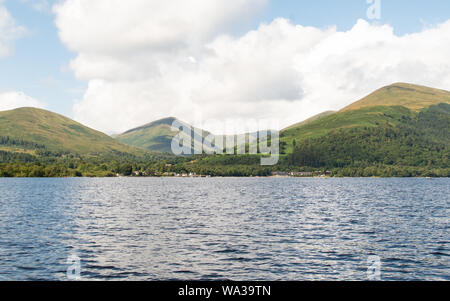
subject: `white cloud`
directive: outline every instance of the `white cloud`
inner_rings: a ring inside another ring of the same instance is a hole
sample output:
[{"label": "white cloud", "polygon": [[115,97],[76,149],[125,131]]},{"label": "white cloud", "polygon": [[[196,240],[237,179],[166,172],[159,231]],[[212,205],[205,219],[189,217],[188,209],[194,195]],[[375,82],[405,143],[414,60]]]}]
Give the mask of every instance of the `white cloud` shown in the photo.
[{"label": "white cloud", "polygon": [[9,12],[3,5],[3,0],[0,0],[0,58],[6,56],[10,55],[11,51],[12,43],[17,39],[23,35],[26,31],[24,27],[17,25],[15,21],[12,17]]},{"label": "white cloud", "polygon": [[84,97],[74,105],[74,115],[77,120],[95,128],[108,132],[119,132],[163,117],[174,116],[190,122],[200,119],[255,118],[277,118],[281,128],[328,109],[339,109],[382,86],[400,81],[422,84],[440,88],[450,88],[450,63],[447,58],[450,51],[450,21],[433,28],[428,28],[418,33],[399,37],[394,34],[392,28],[386,25],[372,25],[360,19],[350,31],[340,32],[334,28],[322,29],[295,25],[281,18],[238,37],[225,34],[227,26],[265,4],[263,0],[212,1],[192,0],[153,1],[141,0],[122,1],[116,0],[66,0],[54,8],[61,40],[78,55],[71,63],[71,67],[78,78],[90,81]]},{"label": "white cloud", "polygon": [[16,109],[22,107],[27,107],[44,108],[47,106],[22,92],[11,91],[13,92],[0,92],[0,111]]}]

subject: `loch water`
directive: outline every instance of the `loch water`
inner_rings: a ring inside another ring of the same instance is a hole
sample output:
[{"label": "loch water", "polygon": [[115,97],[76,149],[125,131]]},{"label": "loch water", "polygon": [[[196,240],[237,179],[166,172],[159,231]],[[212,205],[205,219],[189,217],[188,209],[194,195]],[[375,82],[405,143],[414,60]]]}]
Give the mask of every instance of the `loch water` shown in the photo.
[{"label": "loch water", "polygon": [[0,183],[0,280],[68,280],[68,271],[79,258],[80,279],[90,280],[367,280],[374,268],[379,269],[380,280],[450,280],[450,214],[449,209],[450,179],[386,179],[344,178],[340,179],[294,178],[121,178],[11,179],[1,178]]}]

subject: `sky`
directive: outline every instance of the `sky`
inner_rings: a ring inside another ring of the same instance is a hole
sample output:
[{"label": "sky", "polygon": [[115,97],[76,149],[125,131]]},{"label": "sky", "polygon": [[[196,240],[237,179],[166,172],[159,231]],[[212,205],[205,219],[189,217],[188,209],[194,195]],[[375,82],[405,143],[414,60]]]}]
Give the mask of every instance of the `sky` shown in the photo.
[{"label": "sky", "polygon": [[[382,86],[401,81],[450,90],[450,2],[446,0],[348,0],[344,1],[324,0],[208,0],[128,0],[0,0],[0,111],[25,106],[41,107],[70,117],[86,125],[109,134],[119,133],[157,119],[173,116],[201,127],[211,121],[233,121],[237,131],[254,130],[243,127],[246,120],[276,119],[279,129],[327,110],[342,108]],[[211,125],[208,130],[215,132],[229,130]]]}]

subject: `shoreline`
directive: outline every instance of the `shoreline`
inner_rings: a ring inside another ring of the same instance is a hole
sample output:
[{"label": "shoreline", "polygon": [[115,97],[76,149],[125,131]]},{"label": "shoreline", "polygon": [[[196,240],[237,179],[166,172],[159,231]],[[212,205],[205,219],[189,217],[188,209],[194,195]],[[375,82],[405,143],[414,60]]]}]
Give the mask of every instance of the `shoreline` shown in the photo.
[{"label": "shoreline", "polygon": [[118,178],[135,179],[151,178],[158,179],[156,178],[170,179],[200,179],[223,178],[247,178],[251,179],[255,178],[270,179],[425,179],[429,180],[438,179],[450,179],[450,177],[389,177],[376,176],[366,177],[345,177],[333,176],[321,177],[315,176],[317,177],[283,176],[208,176],[203,177],[197,176],[187,177],[165,176],[129,176],[107,177],[92,177],[84,176],[82,177],[0,177],[0,180],[5,179],[120,179]]}]

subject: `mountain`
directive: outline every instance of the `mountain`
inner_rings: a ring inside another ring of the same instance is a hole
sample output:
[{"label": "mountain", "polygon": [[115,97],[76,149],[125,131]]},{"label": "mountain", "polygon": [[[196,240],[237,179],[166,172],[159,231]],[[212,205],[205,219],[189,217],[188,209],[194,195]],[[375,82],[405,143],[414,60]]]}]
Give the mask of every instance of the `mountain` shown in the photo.
[{"label": "mountain", "polygon": [[[147,124],[127,131],[122,134],[118,135],[115,139],[125,144],[126,144],[148,150],[168,153],[172,153],[171,146],[173,138],[180,133],[179,129],[173,127],[174,122],[178,122],[178,124],[190,129],[192,134],[193,141],[197,141],[201,143],[199,136],[204,138],[211,135],[209,132],[201,130],[173,117],[169,117],[152,122]],[[183,138],[189,138],[182,135]]]},{"label": "mountain", "polygon": [[396,83],[382,88],[376,91],[364,98],[352,104],[341,110],[343,112],[378,106],[402,106],[414,111],[418,111],[424,108],[441,103],[450,103],[450,92],[448,91],[431,88],[422,86],[404,83]]},{"label": "mountain", "polygon": [[[450,176],[450,103],[439,103],[416,112],[403,107],[380,107],[368,108],[352,111],[359,116],[373,117],[367,124],[354,125],[352,118],[344,112],[339,118],[332,120],[322,120],[326,125],[332,122],[341,126],[331,130],[323,135],[298,135],[289,157],[288,164],[292,166],[308,166],[316,168],[339,169],[336,174],[346,176],[437,176]],[[348,121],[347,127],[343,125]]]},{"label": "mountain", "polygon": [[42,150],[54,152],[63,152],[82,155],[139,154],[144,152],[127,145],[125,145],[102,133],[87,127],[64,116],[41,109],[31,108],[20,108],[14,110],[4,111],[0,112],[0,150],[12,152],[16,152],[33,153],[37,150]]},{"label": "mountain", "polygon": [[[161,153],[152,153],[145,150],[157,150],[170,153],[172,140],[179,131],[171,126],[176,121],[198,134],[193,137],[199,141],[207,137],[220,138],[173,118],[162,119],[128,131],[118,136],[118,140],[139,147],[139,149],[122,143],[100,132],[96,131],[63,116],[42,109],[24,108],[0,112],[0,176],[38,177],[65,176],[165,175],[170,173],[233,176],[256,175],[270,175],[272,171],[307,172],[330,171],[335,176],[450,176],[450,92],[408,84],[398,83],[380,89],[338,112],[325,112],[281,131],[280,138],[281,156],[278,164],[272,167],[260,166],[260,155],[213,156],[177,157]],[[243,136],[256,136],[252,133]],[[259,141],[272,138],[268,136]]]},{"label": "mountain", "polygon": [[[179,129],[175,128],[172,126],[175,121],[187,128],[191,129],[192,144],[197,143],[201,144],[204,140],[210,143],[204,144],[204,150],[211,152],[215,151],[220,152],[223,150],[217,149],[216,151],[214,142],[218,139],[222,138],[225,146],[228,139],[234,138],[235,142],[244,140],[248,142],[250,136],[256,139],[259,134],[260,139],[264,139],[267,135],[267,131],[256,132],[234,135],[216,135],[204,130],[192,126],[174,117],[169,117],[152,122],[147,124],[127,131],[122,134],[112,137],[119,141],[128,145],[152,151],[156,151],[166,153],[172,153],[171,146],[173,138],[180,133]],[[190,138],[183,135],[182,133],[182,138]]]},{"label": "mountain", "polygon": [[321,113],[320,113],[303,121],[290,126],[282,130],[283,131],[284,131],[302,126],[312,122],[323,117],[325,117],[336,113],[336,111],[326,111]]},{"label": "mountain", "polygon": [[172,123],[177,119],[173,118],[166,118],[164,119],[158,120],[140,127],[132,129],[127,131],[122,134],[115,136],[114,138],[119,141],[126,144],[131,145],[145,149],[164,152],[169,152],[172,138],[176,135],[176,131],[172,131]]},{"label": "mountain", "polygon": [[397,83],[392,85],[381,88],[368,96],[333,114],[326,112],[318,118],[313,117],[312,121],[302,123],[289,127],[281,132],[282,137],[281,140],[287,144],[291,143],[294,139],[299,140],[320,137],[334,131],[341,129],[347,129],[359,127],[374,127],[387,123],[393,125],[397,125],[403,122],[402,116],[412,117],[419,111],[432,105],[436,105],[442,103],[450,104],[450,92],[426,87],[403,83]]},{"label": "mountain", "polygon": [[[359,101],[334,114],[319,118],[311,122],[284,130],[281,134],[281,143],[283,150],[289,157],[289,166],[306,166],[343,169],[349,167],[358,169],[359,173],[342,174],[353,176],[365,176],[363,170],[377,166],[411,167],[410,171],[420,167],[430,170],[434,168],[444,168],[448,173],[450,156],[450,92],[409,84],[398,83],[380,89]],[[410,176],[412,172],[406,172],[404,168],[400,174],[391,174],[397,176]],[[375,175],[372,169],[368,174]],[[392,175],[388,172],[382,175]]]},{"label": "mountain", "polygon": [[[288,127],[281,131],[281,142],[285,153],[291,153],[293,149],[293,141],[320,137],[336,130],[360,127],[375,127],[384,123],[398,124],[401,116],[412,115],[424,108],[441,103],[450,103],[450,92],[406,83],[396,83],[377,90],[366,97],[337,112],[333,111],[327,111],[312,117],[306,120]],[[210,133],[194,127],[173,117],[152,122],[143,126],[130,130],[113,138],[123,143],[148,150],[171,153],[171,140],[180,132],[171,126],[175,120],[194,131],[199,135],[193,136],[194,140],[199,140],[198,137],[217,137]],[[249,136],[254,136],[258,133],[248,133],[237,136],[245,136],[247,141]],[[265,137],[260,137],[263,142]]]},{"label": "mountain", "polygon": [[273,171],[296,172],[300,174],[318,174],[328,171],[335,176],[364,177],[376,176],[397,177],[428,176],[426,177],[450,177],[450,102],[446,91],[408,84],[396,84],[379,89],[365,98],[336,113],[327,112],[287,128],[280,133],[281,156],[278,164],[268,170],[259,167],[260,161],[256,156],[211,156],[198,159],[194,165],[186,163],[183,167],[186,171],[204,174],[236,176],[247,175],[266,175]]}]

